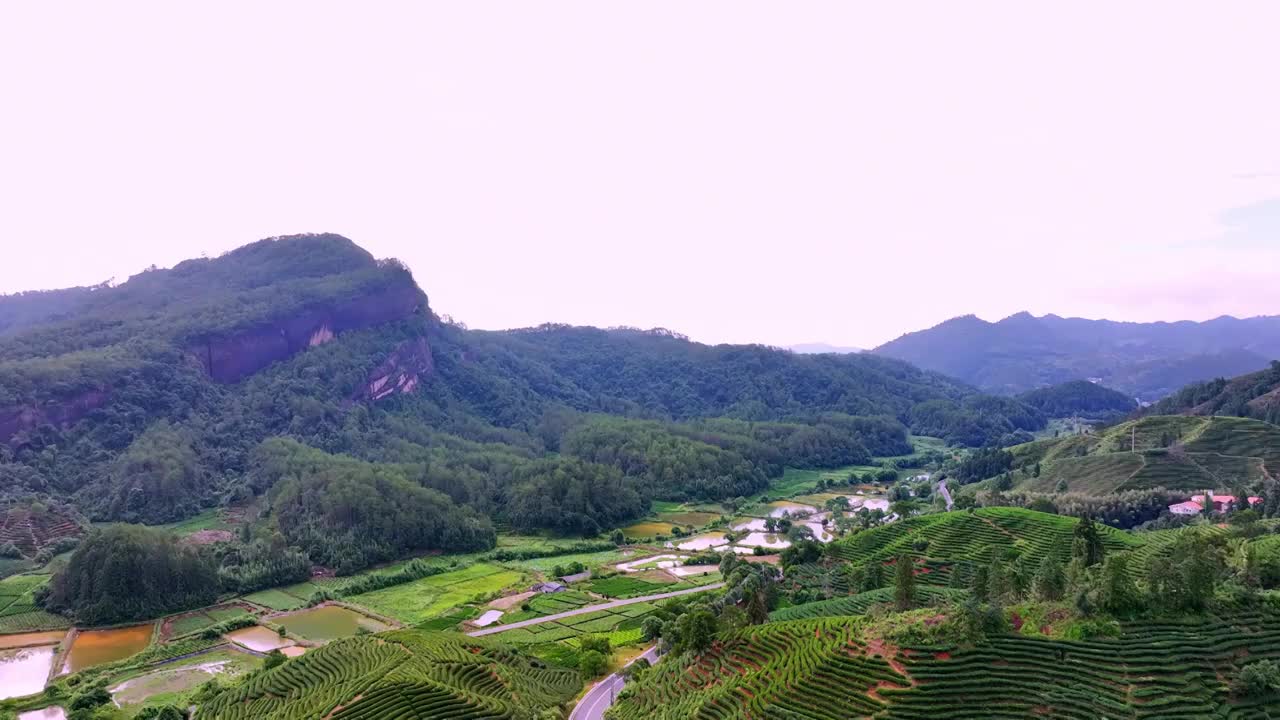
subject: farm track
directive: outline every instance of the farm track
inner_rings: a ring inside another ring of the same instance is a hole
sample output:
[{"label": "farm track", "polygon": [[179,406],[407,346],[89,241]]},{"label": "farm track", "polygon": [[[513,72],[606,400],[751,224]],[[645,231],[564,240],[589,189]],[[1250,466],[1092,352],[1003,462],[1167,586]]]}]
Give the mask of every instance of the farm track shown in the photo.
[{"label": "farm track", "polygon": [[709,585],[683,590],[612,601],[607,603],[586,606],[568,611],[490,628],[478,630],[467,633],[470,637],[480,637],[548,622],[552,622],[575,616],[624,606],[638,603],[655,601],[722,588],[725,583],[716,583]]}]

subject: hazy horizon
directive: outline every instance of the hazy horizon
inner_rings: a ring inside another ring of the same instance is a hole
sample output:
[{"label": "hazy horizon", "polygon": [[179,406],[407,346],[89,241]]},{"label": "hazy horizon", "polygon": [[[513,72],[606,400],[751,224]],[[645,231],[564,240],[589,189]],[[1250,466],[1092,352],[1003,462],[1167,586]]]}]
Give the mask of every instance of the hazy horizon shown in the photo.
[{"label": "hazy horizon", "polygon": [[1280,21],[1280,6],[1136,3],[1096,11],[990,2],[927,9],[833,2],[786,7],[754,2],[712,2],[689,6],[622,6],[579,3],[356,7],[333,3],[225,4],[209,8],[138,2],[117,5],[11,5],[0,8],[0,53],[8,112],[1,116],[4,255],[0,293],[84,285],[225,251],[265,237],[305,232],[339,232],[379,256],[405,260],[437,309],[479,329],[550,323],[669,328],[703,342],[817,343],[868,348],[964,314],[996,320],[1021,311],[1126,321],[1188,320],[1280,314],[1280,98],[1268,90],[1280,56],[1270,32]]}]

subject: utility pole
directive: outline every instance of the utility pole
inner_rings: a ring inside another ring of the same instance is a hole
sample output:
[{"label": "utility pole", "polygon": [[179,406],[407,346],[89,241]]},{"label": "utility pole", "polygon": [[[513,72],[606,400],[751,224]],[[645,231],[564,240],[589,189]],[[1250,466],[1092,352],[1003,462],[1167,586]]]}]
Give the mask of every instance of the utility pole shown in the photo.
[{"label": "utility pole", "polygon": [[1131,427],[1131,453],[1136,454],[1136,422]]}]

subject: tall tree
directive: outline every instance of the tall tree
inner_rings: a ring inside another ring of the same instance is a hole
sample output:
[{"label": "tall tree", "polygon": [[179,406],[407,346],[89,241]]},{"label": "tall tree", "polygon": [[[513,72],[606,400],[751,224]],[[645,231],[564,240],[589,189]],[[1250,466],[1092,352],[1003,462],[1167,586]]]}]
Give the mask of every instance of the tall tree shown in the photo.
[{"label": "tall tree", "polygon": [[1080,557],[1086,567],[1091,567],[1102,562],[1105,555],[1105,551],[1099,531],[1092,519],[1086,516],[1080,519],[1074,532],[1072,551],[1073,557]]},{"label": "tall tree", "polygon": [[1033,582],[1033,591],[1037,599],[1044,601],[1059,601],[1065,596],[1066,586],[1066,578],[1061,563],[1053,553],[1048,553],[1040,565]]},{"label": "tall tree", "polygon": [[898,556],[895,569],[895,608],[899,611],[909,610],[914,606],[916,598],[916,584],[914,562],[912,557],[904,553]]}]

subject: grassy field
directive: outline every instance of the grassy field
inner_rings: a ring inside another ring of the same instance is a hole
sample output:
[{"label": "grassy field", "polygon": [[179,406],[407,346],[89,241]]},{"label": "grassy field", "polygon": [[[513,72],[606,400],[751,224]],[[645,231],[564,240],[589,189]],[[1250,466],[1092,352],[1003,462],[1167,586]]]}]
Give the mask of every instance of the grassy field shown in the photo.
[{"label": "grassy field", "polygon": [[466,568],[351,597],[348,601],[409,624],[416,624],[444,614],[450,610],[523,583],[526,577],[523,573],[487,563],[480,563]]},{"label": "grassy field", "polygon": [[612,550],[593,553],[574,554],[525,560],[505,561],[498,563],[504,567],[526,571],[534,571],[549,574],[556,565],[567,565],[573,562],[580,562],[589,568],[620,562],[627,558],[622,551]]},{"label": "grassy field", "polygon": [[185,535],[204,530],[231,530],[235,527],[226,521],[220,509],[208,509],[190,518],[178,522],[155,526],[180,535]]},{"label": "grassy field", "polygon": [[243,596],[246,601],[274,610],[280,611],[296,609],[307,605],[307,600],[288,593],[281,589],[269,589]]}]

